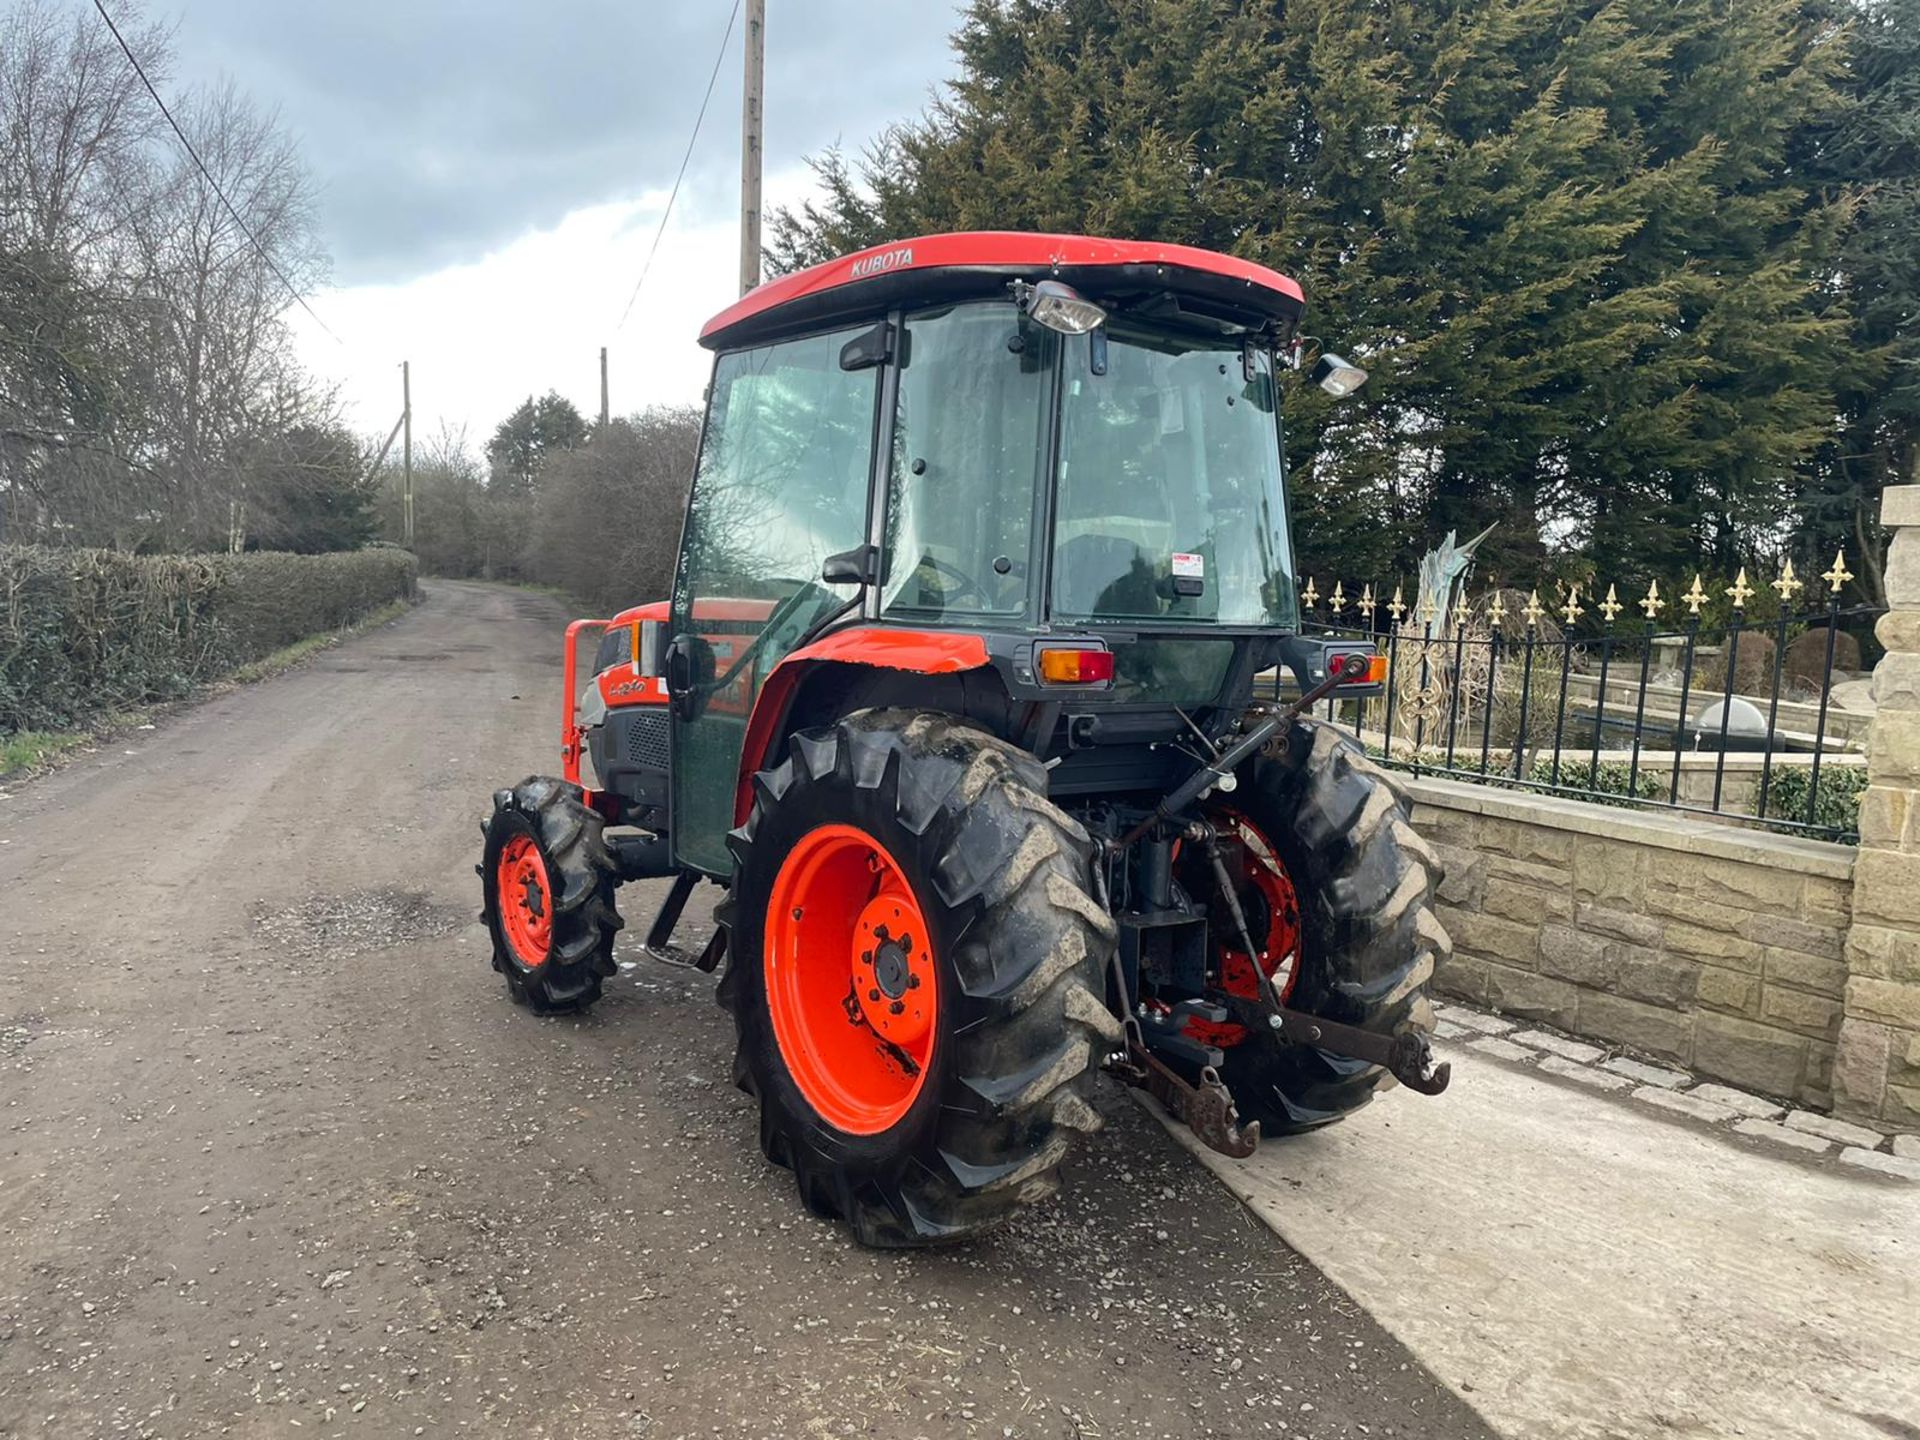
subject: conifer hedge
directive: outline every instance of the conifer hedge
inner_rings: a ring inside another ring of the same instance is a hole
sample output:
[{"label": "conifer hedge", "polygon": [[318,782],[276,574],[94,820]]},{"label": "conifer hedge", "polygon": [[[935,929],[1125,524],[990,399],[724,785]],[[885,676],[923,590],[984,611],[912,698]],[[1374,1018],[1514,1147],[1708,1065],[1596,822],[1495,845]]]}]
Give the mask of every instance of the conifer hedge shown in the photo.
[{"label": "conifer hedge", "polygon": [[265,552],[236,555],[132,555],[108,550],[0,547],[0,733],[76,728],[129,705],[181,696],[194,686],[312,634],[348,625],[382,605],[414,594],[417,568],[412,554],[390,546],[312,556]]}]

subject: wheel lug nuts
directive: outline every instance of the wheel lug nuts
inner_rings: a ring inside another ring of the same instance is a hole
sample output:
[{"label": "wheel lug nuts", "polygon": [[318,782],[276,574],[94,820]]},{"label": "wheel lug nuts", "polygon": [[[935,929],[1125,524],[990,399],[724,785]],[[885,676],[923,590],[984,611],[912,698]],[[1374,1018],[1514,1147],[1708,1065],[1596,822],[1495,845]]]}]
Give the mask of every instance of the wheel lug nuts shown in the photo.
[{"label": "wheel lug nuts", "polygon": [[909,975],[907,983],[909,989],[916,989],[920,987],[921,981],[919,975]]},{"label": "wheel lug nuts", "polygon": [[904,1013],[905,1007],[902,1001],[895,1000],[889,1005],[890,1014],[897,1015]]},{"label": "wheel lug nuts", "polygon": [[868,996],[869,1000],[876,1003],[882,999],[881,993],[877,988],[869,989]]}]

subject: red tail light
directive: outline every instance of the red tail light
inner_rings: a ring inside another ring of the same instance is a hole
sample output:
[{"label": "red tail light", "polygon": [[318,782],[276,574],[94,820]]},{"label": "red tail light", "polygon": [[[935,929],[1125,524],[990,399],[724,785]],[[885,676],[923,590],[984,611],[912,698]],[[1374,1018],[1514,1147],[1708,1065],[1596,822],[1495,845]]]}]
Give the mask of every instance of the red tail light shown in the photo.
[{"label": "red tail light", "polygon": [[1043,683],[1084,685],[1110,683],[1114,676],[1114,658],[1112,652],[1103,649],[1054,647],[1040,649],[1036,658],[1036,668]]}]

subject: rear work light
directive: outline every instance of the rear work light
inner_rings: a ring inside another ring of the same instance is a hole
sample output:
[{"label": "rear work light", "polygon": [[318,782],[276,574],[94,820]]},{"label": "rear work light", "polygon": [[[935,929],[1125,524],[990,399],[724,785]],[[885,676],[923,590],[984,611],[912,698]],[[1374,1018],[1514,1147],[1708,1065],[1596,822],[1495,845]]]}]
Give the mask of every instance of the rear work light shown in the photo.
[{"label": "rear work light", "polygon": [[1106,319],[1106,311],[1061,281],[1044,280],[1031,286],[1017,285],[1015,292],[1017,300],[1036,323],[1065,335],[1087,334],[1101,325]]},{"label": "rear work light", "polygon": [[1105,649],[1053,647],[1038,650],[1036,667],[1042,683],[1085,685],[1111,683],[1114,677],[1114,655]]}]

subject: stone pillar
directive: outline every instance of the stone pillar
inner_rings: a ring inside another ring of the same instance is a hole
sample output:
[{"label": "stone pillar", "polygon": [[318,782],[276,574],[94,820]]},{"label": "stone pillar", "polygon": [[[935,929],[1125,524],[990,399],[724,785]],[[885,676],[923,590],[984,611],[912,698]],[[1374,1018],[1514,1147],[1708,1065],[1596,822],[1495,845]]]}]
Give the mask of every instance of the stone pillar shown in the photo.
[{"label": "stone pillar", "polygon": [[1868,738],[1869,789],[1863,794],[1851,924],[1846,945],[1848,975],[1833,1080],[1835,1109],[1890,1129],[1920,1131],[1920,484],[1886,488],[1881,521],[1894,531],[1885,572],[1889,611],[1879,620],[1875,632],[1888,651],[1873,672],[1872,693],[1877,707]]}]

